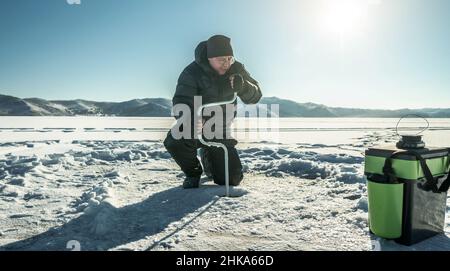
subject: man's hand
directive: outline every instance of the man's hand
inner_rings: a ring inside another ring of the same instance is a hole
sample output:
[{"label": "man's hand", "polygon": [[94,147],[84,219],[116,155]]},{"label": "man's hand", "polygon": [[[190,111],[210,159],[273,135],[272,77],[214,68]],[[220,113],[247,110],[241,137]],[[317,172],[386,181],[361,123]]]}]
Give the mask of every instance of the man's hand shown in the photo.
[{"label": "man's hand", "polygon": [[232,89],[239,94],[243,90],[244,86],[244,79],[242,75],[240,74],[234,74],[229,77],[229,78],[231,86]]}]

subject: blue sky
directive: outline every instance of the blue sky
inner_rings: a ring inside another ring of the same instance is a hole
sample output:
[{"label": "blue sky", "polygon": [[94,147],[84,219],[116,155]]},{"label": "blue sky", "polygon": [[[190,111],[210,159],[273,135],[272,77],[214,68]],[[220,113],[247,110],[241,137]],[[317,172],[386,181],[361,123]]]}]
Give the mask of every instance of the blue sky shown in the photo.
[{"label": "blue sky", "polygon": [[276,96],[303,102],[314,102],[333,106],[375,108],[395,108],[450,107],[450,15],[450,0],[312,0],[308,1],[290,0],[277,1],[273,0],[221,0],[178,0],[81,0],[81,5],[70,5],[64,0],[1,0],[0,5],[0,93],[22,97],[38,97],[48,99],[73,99],[77,98],[107,101],[122,101],[136,98],[155,97],[171,98],[174,92],[177,78],[184,67],[192,61],[195,46],[215,33],[231,36],[236,57],[260,83],[265,96]]}]

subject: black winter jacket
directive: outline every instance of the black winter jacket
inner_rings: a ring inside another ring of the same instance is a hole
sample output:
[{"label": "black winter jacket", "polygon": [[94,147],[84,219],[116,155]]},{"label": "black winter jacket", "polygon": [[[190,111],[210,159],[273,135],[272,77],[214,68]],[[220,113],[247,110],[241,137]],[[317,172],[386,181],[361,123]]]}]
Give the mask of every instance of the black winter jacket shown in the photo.
[{"label": "black winter jacket", "polygon": [[[256,104],[262,98],[262,93],[258,82],[253,79],[242,63],[235,61],[224,75],[220,75],[211,67],[207,58],[206,49],[206,41],[199,43],[195,50],[195,60],[186,67],[179,76],[175,94],[172,100],[173,105],[180,104],[186,104],[191,108],[192,118],[195,113],[194,104],[194,96],[202,96],[202,104],[229,100],[233,97],[234,93],[228,78],[233,74],[241,74],[244,80],[243,90],[238,95],[244,104]],[[234,112],[234,117],[236,116],[236,112]],[[236,105],[236,100],[234,104]],[[225,109],[224,105],[223,110]]]}]

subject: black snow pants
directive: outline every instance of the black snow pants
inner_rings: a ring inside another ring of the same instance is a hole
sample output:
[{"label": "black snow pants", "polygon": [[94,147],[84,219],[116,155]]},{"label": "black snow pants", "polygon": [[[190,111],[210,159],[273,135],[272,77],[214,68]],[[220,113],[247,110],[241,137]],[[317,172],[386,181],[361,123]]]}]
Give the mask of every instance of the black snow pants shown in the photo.
[{"label": "black snow pants", "polygon": [[[207,176],[213,178],[214,182],[219,185],[225,185],[225,177],[224,152],[222,148],[204,146],[198,139],[174,139],[170,131],[169,131],[164,141],[164,145],[175,161],[180,167],[187,177],[200,177],[204,170]],[[230,185],[235,186],[239,185],[243,178],[243,174],[242,165],[235,146],[238,141],[231,139],[226,141],[225,144],[227,146],[229,159],[229,181]],[[197,157],[197,149],[201,148],[201,160],[204,168],[203,169]]]}]

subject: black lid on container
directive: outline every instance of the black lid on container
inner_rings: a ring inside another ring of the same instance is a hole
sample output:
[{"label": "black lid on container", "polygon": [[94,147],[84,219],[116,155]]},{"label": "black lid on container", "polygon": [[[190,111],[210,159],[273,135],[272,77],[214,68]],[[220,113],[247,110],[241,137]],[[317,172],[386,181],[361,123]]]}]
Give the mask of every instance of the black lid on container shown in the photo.
[{"label": "black lid on container", "polygon": [[[401,151],[405,151],[405,154],[400,155],[395,159],[406,160],[417,160],[416,156],[409,154],[407,154],[405,149],[400,149],[393,145],[383,145],[385,146],[380,146],[368,148],[365,152],[365,156],[373,156],[382,157],[386,158],[391,156],[395,152]],[[426,148],[414,149],[415,152],[420,154],[424,159],[428,159],[442,157],[449,155],[449,149],[445,148],[440,148],[428,147]]]}]

